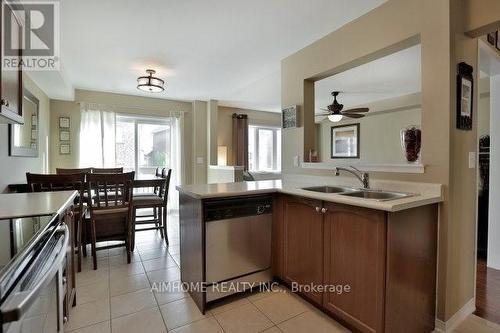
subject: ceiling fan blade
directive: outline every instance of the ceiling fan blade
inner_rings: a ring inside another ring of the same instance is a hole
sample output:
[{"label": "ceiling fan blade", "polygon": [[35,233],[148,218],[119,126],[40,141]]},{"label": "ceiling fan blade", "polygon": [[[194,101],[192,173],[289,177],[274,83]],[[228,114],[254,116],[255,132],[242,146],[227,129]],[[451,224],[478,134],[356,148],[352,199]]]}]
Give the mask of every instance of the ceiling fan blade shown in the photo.
[{"label": "ceiling fan blade", "polygon": [[342,113],[343,116],[351,118],[362,118],[366,115],[361,114],[351,113]]},{"label": "ceiling fan blade", "polygon": [[341,112],[343,113],[364,113],[369,111],[369,108],[352,108],[354,109],[350,109],[343,111]]}]

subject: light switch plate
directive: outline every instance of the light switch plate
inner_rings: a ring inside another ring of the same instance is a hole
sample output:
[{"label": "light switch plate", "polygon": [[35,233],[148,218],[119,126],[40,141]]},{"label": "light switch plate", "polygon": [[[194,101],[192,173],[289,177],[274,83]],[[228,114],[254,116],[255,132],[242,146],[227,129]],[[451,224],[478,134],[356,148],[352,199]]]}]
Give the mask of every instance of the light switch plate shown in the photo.
[{"label": "light switch plate", "polygon": [[298,167],[300,166],[299,163],[299,156],[297,155],[293,157],[293,163],[294,167]]},{"label": "light switch plate", "polygon": [[469,158],[468,156],[469,164],[469,168],[471,169],[475,169],[476,165],[476,153],[474,152],[469,152]]},{"label": "light switch plate", "polygon": [[201,165],[202,164],[204,163],[204,158],[202,157],[197,157],[196,160],[197,164]]}]

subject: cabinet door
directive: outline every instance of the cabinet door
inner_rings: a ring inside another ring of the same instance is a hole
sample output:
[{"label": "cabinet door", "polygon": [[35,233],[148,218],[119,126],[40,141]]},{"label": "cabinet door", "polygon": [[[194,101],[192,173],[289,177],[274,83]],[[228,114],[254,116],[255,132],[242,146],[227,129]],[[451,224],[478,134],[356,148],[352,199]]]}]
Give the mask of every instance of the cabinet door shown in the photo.
[{"label": "cabinet door", "polygon": [[[7,70],[1,69],[0,73],[1,87],[1,103],[2,113],[22,116],[22,72],[19,66],[19,70]],[[10,36],[12,45],[21,45],[22,37],[22,25],[16,16],[11,13],[13,13],[11,7],[7,4],[2,8],[6,11],[5,15],[11,15],[12,24]],[[20,48],[16,57],[18,63],[19,63],[23,54]],[[3,47],[4,46],[2,42],[2,51],[1,55],[5,55]],[[2,1],[2,5],[6,2]],[[22,122],[21,118],[18,119]]]},{"label": "cabinet door", "polygon": [[343,288],[342,292],[330,290],[324,293],[323,306],[329,311],[361,332],[383,332],[385,281],[386,216],[384,212],[356,207],[330,204],[326,204],[324,242],[325,246],[324,267],[324,285],[348,286],[349,290]]},{"label": "cabinet door", "polygon": [[[314,285],[322,285],[323,277],[323,214],[317,211],[317,207],[322,208],[321,201],[292,197],[286,197],[284,201],[283,217],[284,251],[284,260],[283,264],[284,280],[290,284],[296,283],[303,286]],[[322,294],[310,292],[303,290],[302,294],[313,301],[318,304],[322,304]]]}]

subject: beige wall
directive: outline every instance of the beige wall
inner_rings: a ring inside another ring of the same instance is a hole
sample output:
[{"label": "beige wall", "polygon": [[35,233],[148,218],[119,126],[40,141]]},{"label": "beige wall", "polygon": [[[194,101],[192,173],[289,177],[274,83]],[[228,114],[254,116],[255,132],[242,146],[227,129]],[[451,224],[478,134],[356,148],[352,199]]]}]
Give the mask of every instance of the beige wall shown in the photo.
[{"label": "beige wall", "polygon": [[218,146],[228,146],[228,165],[233,165],[232,152],[232,113],[248,114],[249,124],[262,125],[281,127],[281,114],[277,113],[254,110],[234,108],[230,107],[219,106],[218,113],[218,131],[217,142]]},{"label": "beige wall", "polygon": [[[82,90],[76,90],[75,95],[75,101],[69,101],[51,100],[50,104],[51,108],[50,117],[51,126],[50,143],[51,171],[55,171],[55,167],[63,167],[67,168],[78,167],[79,145],[80,113],[80,107],[79,102],[95,103],[112,106],[117,113],[142,115],[151,116],[166,116],[173,112],[182,112],[184,115],[182,121],[184,128],[182,135],[183,139],[183,164],[184,178],[186,183],[192,182],[193,174],[192,151],[194,136],[194,131],[192,130],[193,112],[192,102],[175,101],[157,98],[152,98],[111,93]],[[71,120],[71,155],[59,155],[59,129],[58,122],[60,116],[69,116]],[[206,139],[201,142],[205,143]]]},{"label": "beige wall", "polygon": [[426,167],[425,174],[407,175],[383,173],[374,173],[374,178],[381,178],[425,182],[443,183],[445,201],[440,207],[437,313],[438,319],[447,320],[474,296],[475,232],[475,191],[476,169],[468,169],[468,152],[476,152],[476,117],[473,131],[463,131],[455,129],[455,86],[456,64],[461,61],[465,61],[477,69],[477,40],[465,36],[468,27],[478,27],[500,20],[500,11],[481,16],[478,11],[490,10],[487,5],[483,10],[481,1],[436,0],[389,0],[381,6],[294,54],[282,61],[282,106],[297,104],[301,107],[302,127],[283,131],[283,142],[289,143],[283,146],[283,172],[328,175],[328,171],[308,170],[295,167],[292,163],[294,156],[304,156],[304,152],[314,147],[316,141],[314,120],[314,81],[420,42],[422,46],[422,127],[423,135],[422,162]]},{"label": "beige wall", "polygon": [[[401,146],[400,137],[400,131],[410,125],[421,125],[421,115],[420,94],[407,95],[366,104],[362,105],[371,109],[365,118],[357,119],[344,118],[341,122],[333,123],[326,119],[321,122],[318,130],[320,131],[318,149],[321,162],[333,162],[358,164],[396,164],[407,165]],[[355,124],[360,123],[360,159],[331,159],[331,130],[332,126]]]},{"label": "beige wall", "polygon": [[39,101],[39,157],[12,157],[8,156],[8,146],[9,142],[8,131],[8,125],[4,124],[0,124],[0,155],[0,193],[6,191],[6,185],[13,183],[22,183],[26,182],[25,172],[42,173],[47,171],[49,167],[49,130],[50,126],[49,119],[49,112],[50,104],[47,96],[27,75],[23,75],[23,81],[24,87],[32,93]]}]

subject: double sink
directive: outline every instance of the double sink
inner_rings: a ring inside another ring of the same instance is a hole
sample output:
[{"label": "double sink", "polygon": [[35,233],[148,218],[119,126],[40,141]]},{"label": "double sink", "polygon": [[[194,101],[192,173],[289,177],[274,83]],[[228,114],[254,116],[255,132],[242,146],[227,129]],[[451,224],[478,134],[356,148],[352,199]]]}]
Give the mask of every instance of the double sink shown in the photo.
[{"label": "double sink", "polygon": [[316,186],[312,187],[301,188],[304,190],[315,192],[335,194],[344,195],[342,196],[374,200],[379,201],[386,201],[404,198],[416,195],[414,194],[396,192],[376,190],[366,189],[357,189],[348,187],[334,186]]}]

